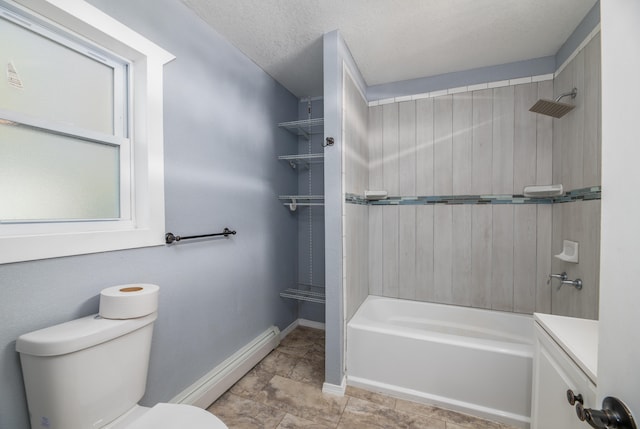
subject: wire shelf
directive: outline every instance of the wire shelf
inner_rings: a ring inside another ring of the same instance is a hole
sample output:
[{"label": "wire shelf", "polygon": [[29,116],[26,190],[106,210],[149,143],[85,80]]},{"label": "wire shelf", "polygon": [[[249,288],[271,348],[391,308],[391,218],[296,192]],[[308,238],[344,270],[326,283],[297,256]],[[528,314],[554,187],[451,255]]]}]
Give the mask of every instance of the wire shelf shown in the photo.
[{"label": "wire shelf", "polygon": [[290,132],[296,135],[305,137],[307,140],[310,139],[310,136],[316,134],[322,134],[324,131],[324,118],[316,118],[314,119],[310,119],[286,122],[279,123],[278,126],[285,129]]},{"label": "wire shelf", "polygon": [[279,155],[277,159],[287,161],[291,167],[291,168],[296,169],[300,165],[304,165],[309,168],[309,164],[320,163],[324,162],[324,153],[316,153],[314,154],[287,155],[280,156]]},{"label": "wire shelf", "polygon": [[324,304],[326,301],[325,292],[315,292],[307,290],[302,290],[293,288],[289,288],[279,293],[282,298],[294,299],[300,301],[304,301]]}]

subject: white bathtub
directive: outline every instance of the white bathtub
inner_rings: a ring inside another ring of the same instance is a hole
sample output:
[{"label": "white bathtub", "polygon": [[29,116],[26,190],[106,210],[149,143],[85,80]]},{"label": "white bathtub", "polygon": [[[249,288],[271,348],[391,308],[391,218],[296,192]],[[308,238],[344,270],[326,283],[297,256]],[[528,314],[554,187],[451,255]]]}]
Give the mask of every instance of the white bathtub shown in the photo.
[{"label": "white bathtub", "polygon": [[445,305],[369,296],[347,325],[347,379],[349,385],[429,404],[528,429],[530,420],[532,357],[533,353],[533,317],[525,315]]}]

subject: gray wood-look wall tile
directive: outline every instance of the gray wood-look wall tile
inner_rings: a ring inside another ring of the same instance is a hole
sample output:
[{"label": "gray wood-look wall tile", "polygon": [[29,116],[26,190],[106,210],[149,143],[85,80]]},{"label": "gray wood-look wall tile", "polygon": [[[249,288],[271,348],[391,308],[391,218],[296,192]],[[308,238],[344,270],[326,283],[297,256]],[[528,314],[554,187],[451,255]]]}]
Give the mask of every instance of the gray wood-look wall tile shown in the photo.
[{"label": "gray wood-look wall tile", "polygon": [[514,167],[513,163],[514,155],[514,134],[515,130],[514,109],[514,86],[508,86],[494,89],[493,106],[493,136],[492,159],[492,189],[494,194],[511,194],[513,190],[514,176]]},{"label": "gray wood-look wall tile", "polygon": [[[545,115],[537,114],[536,119],[536,184],[541,185],[553,184],[552,168],[553,168],[552,160],[553,150],[553,118]],[[553,80],[538,82],[538,99],[553,99]]]},{"label": "gray wood-look wall tile", "polygon": [[472,270],[471,274],[473,281],[473,286],[471,296],[471,306],[482,308],[491,308],[492,269],[493,267],[492,259],[493,225],[493,207],[489,205],[475,205],[472,209]]},{"label": "gray wood-look wall tile", "polygon": [[382,130],[383,123],[382,119],[383,115],[383,106],[375,106],[369,108],[368,128],[369,170],[369,189],[376,190],[380,190],[384,189],[383,176],[383,167],[382,162],[383,156],[382,143],[383,139]]},{"label": "gray wood-look wall tile", "polygon": [[600,51],[600,38],[598,34],[585,48],[584,104],[584,149],[583,153],[584,159],[583,182],[585,187],[589,186],[597,185],[601,184],[600,173],[601,146],[599,137],[600,119],[600,89],[601,85],[600,64],[601,60]]},{"label": "gray wood-look wall tile", "polygon": [[431,301],[435,298],[434,275],[434,206],[416,206],[416,213],[416,288],[415,299],[423,301]]},{"label": "gray wood-look wall tile", "polygon": [[382,160],[383,166],[383,188],[391,195],[399,195],[399,151],[398,116],[399,112],[398,103],[383,105],[383,125],[382,129],[383,139],[383,156]]},{"label": "gray wood-look wall tile", "polygon": [[580,278],[583,282],[583,289],[579,290],[567,285],[558,288],[559,284],[556,279],[551,290],[552,298],[552,310],[553,314],[585,318],[596,319],[598,314],[599,276],[600,218],[600,201],[581,201],[557,205],[554,209],[553,227],[554,231],[553,244],[554,242],[553,254],[561,253],[562,247],[562,239],[568,239],[579,243],[579,263],[569,263],[561,261],[556,258],[552,258],[552,266],[555,272],[559,273],[565,271],[571,281]]},{"label": "gray wood-look wall tile", "polygon": [[593,319],[597,319],[598,315],[599,292],[600,240],[600,221],[601,201],[596,200],[594,201],[581,201],[576,204],[580,211],[579,220],[580,246],[581,244],[579,269],[575,275],[581,277],[584,283],[580,301],[578,304],[579,317]]},{"label": "gray wood-look wall tile", "polygon": [[368,230],[367,220],[368,206],[352,205],[349,204],[345,209],[347,226],[345,229],[346,258],[345,262],[346,272],[346,292],[347,298],[345,303],[346,315],[347,321],[353,316],[361,304],[366,298],[369,292],[368,275],[368,250],[369,246],[368,239]]},{"label": "gray wood-look wall tile", "polygon": [[382,212],[383,258],[383,295],[389,297],[399,297],[399,232],[399,206],[386,206]]},{"label": "gray wood-look wall tile", "polygon": [[452,206],[452,267],[452,303],[465,306],[471,306],[473,294],[472,261],[472,207],[469,205]]},{"label": "gray wood-look wall tile", "polygon": [[369,293],[373,295],[383,296],[383,266],[384,262],[383,255],[383,206],[369,206],[368,220],[369,240],[368,258],[369,262]]},{"label": "gray wood-look wall tile", "polygon": [[438,205],[434,207],[434,301],[442,303],[452,303],[452,278],[453,262],[452,258],[453,244],[453,222],[452,207],[445,205]]},{"label": "gray wood-look wall tile", "polygon": [[434,115],[433,98],[421,99],[416,101],[416,193],[421,196],[434,195],[434,127],[433,123]]},{"label": "gray wood-look wall tile", "polygon": [[399,206],[399,290],[398,297],[406,299],[415,299],[417,286],[416,281],[416,206]]},{"label": "gray wood-look wall tile", "polygon": [[[570,138],[569,132],[571,119],[571,111],[561,119],[553,119],[553,183],[563,184],[566,189],[570,189],[571,184],[568,177],[569,159],[570,150],[568,141]],[[557,77],[554,82],[554,98],[565,92],[570,91],[573,87],[573,73],[574,63],[570,62]]]},{"label": "gray wood-look wall tile", "polygon": [[368,128],[367,123],[369,114],[368,111],[368,105],[351,79],[347,78],[345,81],[345,90],[344,111],[345,115],[344,128],[344,169],[343,167],[345,192],[351,193],[362,194],[368,186],[368,179],[369,159],[367,141]]},{"label": "gray wood-look wall tile", "polygon": [[[369,188],[386,189],[390,195],[506,194],[520,193],[525,185],[563,183],[566,190],[600,184],[600,62],[599,40],[597,36],[554,80],[369,107]],[[449,206],[370,206],[368,226],[369,293],[374,294],[528,313],[536,311],[584,317],[597,317],[599,226],[599,205],[598,201],[530,206],[499,205]],[[551,98],[582,84],[575,102],[578,107],[560,120],[532,113],[528,109],[540,98]],[[549,274],[567,271],[570,277],[580,276],[593,287],[578,295],[566,286],[557,291],[557,281],[550,285],[546,283]],[[569,265],[551,256],[561,251],[563,238],[580,242],[581,263]]]},{"label": "gray wood-look wall tile", "polygon": [[[552,307],[555,314],[560,314],[569,316],[578,317],[577,306],[577,301],[581,298],[582,294],[574,288],[567,285],[560,287],[558,280],[554,280],[555,287],[552,294],[553,303]],[[574,221],[575,217],[580,212],[578,204],[572,203],[560,204],[560,230],[558,247],[553,249],[553,253],[558,255],[562,250],[562,240],[566,239],[579,242],[579,235],[578,226]],[[554,263],[558,268],[558,272],[566,272],[569,279],[574,280],[578,274],[578,264],[563,262],[554,257]]]},{"label": "gray wood-look wall tile", "polygon": [[472,98],[469,92],[453,94],[452,131],[452,190],[454,195],[460,195],[471,194],[472,190],[472,179],[471,175],[472,169],[472,132],[473,128],[472,117]]},{"label": "gray wood-look wall tile", "polygon": [[399,195],[408,196],[416,196],[416,110],[415,101],[399,102]]},{"label": "gray wood-look wall tile", "polygon": [[583,182],[584,162],[585,111],[585,52],[583,49],[573,60],[574,65],[573,70],[573,86],[579,89],[576,98],[572,100],[568,97],[562,101],[573,102],[576,107],[570,112],[567,115],[571,129],[568,145],[570,153],[568,157],[569,161],[568,170],[569,183],[571,184],[571,189],[581,188],[585,186]]},{"label": "gray wood-look wall tile", "polygon": [[[597,155],[598,159],[597,168],[598,173],[597,176],[598,179],[596,183],[601,184],[602,178],[601,180],[602,175],[601,168],[602,163],[601,159],[602,151],[602,126],[601,128],[602,120],[602,95],[601,84],[598,87],[598,94],[597,125],[597,136],[598,134],[597,142],[598,146]],[[596,49],[598,53],[597,55],[599,59],[592,61],[596,64],[597,70],[598,78],[594,80],[601,83],[601,39],[599,33],[598,36],[593,39],[597,45]]]},{"label": "gray wood-look wall tile", "polygon": [[477,195],[490,193],[492,188],[493,172],[492,162],[493,156],[493,141],[492,143],[493,126],[492,122],[493,116],[493,89],[473,91],[473,114],[472,155],[473,159],[472,166],[472,193]]},{"label": "gray wood-look wall tile", "polygon": [[[600,127],[601,114],[600,97],[600,38],[598,34],[567,66],[554,81],[555,96],[571,90],[575,86],[578,90],[578,96],[573,100],[567,97],[563,100],[576,105],[575,109],[562,118],[553,120],[553,177],[555,183],[563,183],[567,190],[582,187],[600,185],[601,132]],[[578,278],[589,279],[590,287],[585,286],[581,292],[567,285],[557,290],[557,279],[551,289],[551,313],[576,317],[597,318],[598,313],[599,267],[599,236],[600,221],[599,212],[592,207],[599,206],[599,201],[589,201],[560,204],[553,206],[552,254],[561,253],[563,239],[579,242],[579,264],[566,263],[552,257],[551,270],[555,273],[566,271],[571,280]]]},{"label": "gray wood-look wall tile", "polygon": [[[342,221],[343,227],[343,273],[345,296],[344,308],[346,320],[349,320],[369,294],[369,243],[368,206],[345,204]],[[344,131],[343,148],[344,152],[343,175],[344,192],[362,194],[368,186],[369,176],[369,148],[367,143],[369,130],[368,123],[369,113],[368,104],[359,91],[356,85],[347,75],[345,79],[344,116]]]},{"label": "gray wood-look wall tile", "polygon": [[451,195],[453,182],[452,169],[452,95],[440,96],[434,99],[434,195]]},{"label": "gray wood-look wall tile", "polygon": [[491,308],[496,310],[511,311],[513,310],[514,279],[513,275],[514,253],[513,249],[514,237],[514,207],[511,205],[493,205],[492,248],[492,278],[491,301]]},{"label": "gray wood-look wall tile", "polygon": [[536,241],[537,237],[537,207],[533,205],[514,206],[514,237],[513,248],[514,256],[513,311],[523,313],[533,313],[536,309],[536,289],[537,255]]},{"label": "gray wood-look wall tile", "polygon": [[[552,206],[552,226],[551,249],[551,254],[554,255],[559,254],[562,250],[563,233],[562,232],[562,222],[564,211],[568,204],[556,204]],[[563,314],[562,302],[558,298],[558,288],[559,284],[557,279],[550,280],[551,304],[551,310],[552,314]],[[555,274],[561,274],[565,269],[564,264],[556,258],[552,256],[551,261],[551,268],[550,273]]]},{"label": "gray wood-look wall tile", "polygon": [[552,205],[537,205],[537,228],[536,232],[537,252],[536,291],[536,303],[535,308],[537,312],[551,313],[551,283],[547,284],[548,277],[551,273],[552,243]]},{"label": "gray wood-look wall tile", "polygon": [[514,176],[514,184],[512,193],[522,193],[525,186],[536,184],[536,154],[537,150],[536,139],[537,126],[536,119],[537,114],[527,110],[537,102],[537,83],[530,83],[515,86],[515,125],[514,148],[514,171],[518,171]]}]

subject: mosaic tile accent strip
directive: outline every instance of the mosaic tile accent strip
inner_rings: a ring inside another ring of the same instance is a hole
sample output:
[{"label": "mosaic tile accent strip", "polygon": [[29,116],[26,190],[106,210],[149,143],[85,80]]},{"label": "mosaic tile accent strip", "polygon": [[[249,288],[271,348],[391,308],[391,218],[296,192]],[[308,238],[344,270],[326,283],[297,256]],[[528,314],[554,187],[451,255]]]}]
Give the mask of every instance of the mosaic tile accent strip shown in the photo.
[{"label": "mosaic tile accent strip", "polygon": [[582,200],[597,200],[601,198],[601,186],[596,186],[568,191],[563,196],[544,198],[533,198],[515,194],[513,195],[462,195],[440,196],[391,196],[383,200],[366,200],[364,196],[347,193],[345,199],[346,203],[362,205],[433,205],[437,204],[456,205],[467,204],[471,205],[490,204],[549,204],[564,203]]}]

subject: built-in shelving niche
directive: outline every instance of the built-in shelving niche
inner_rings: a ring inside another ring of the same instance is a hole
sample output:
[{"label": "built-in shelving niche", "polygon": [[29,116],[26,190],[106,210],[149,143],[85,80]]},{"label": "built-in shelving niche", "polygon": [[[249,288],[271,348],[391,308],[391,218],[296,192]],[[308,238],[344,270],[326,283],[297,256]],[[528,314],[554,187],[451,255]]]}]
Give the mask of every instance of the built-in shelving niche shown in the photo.
[{"label": "built-in shelving niche", "polygon": [[[312,164],[324,163],[324,153],[311,153],[311,136],[324,133],[324,122],[323,118],[310,119],[279,123],[278,127],[285,129],[297,136],[302,138],[308,142],[308,153],[290,154],[278,156],[278,160],[286,161],[291,168],[301,170],[309,169]],[[304,283],[299,283],[294,287],[283,290],[279,295],[284,298],[300,301],[324,304],[326,301],[324,289],[324,285]],[[300,207],[307,207],[324,206],[324,195],[281,195],[278,197],[293,213]],[[311,228],[311,222],[308,227]]]}]

